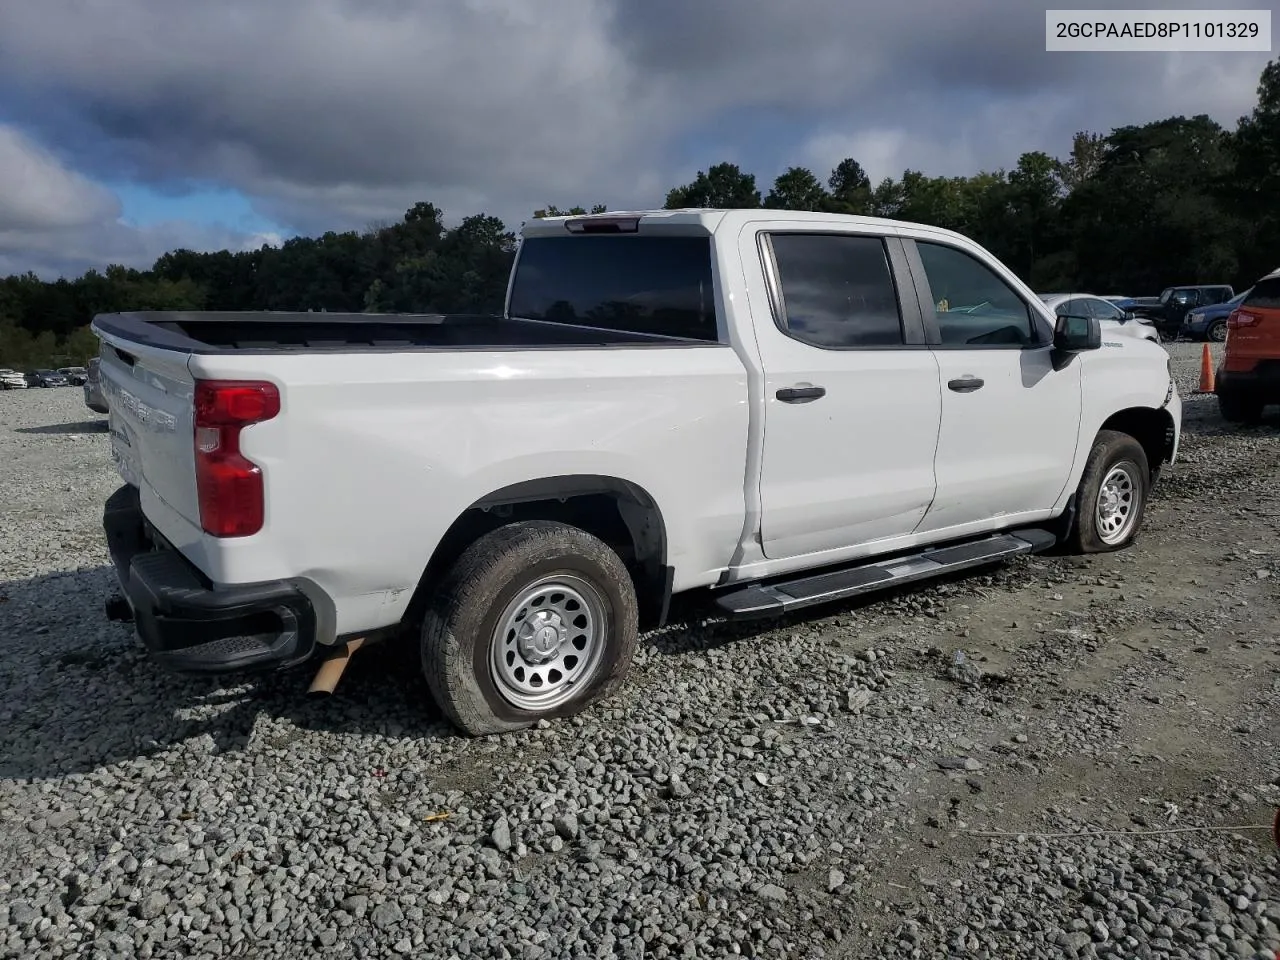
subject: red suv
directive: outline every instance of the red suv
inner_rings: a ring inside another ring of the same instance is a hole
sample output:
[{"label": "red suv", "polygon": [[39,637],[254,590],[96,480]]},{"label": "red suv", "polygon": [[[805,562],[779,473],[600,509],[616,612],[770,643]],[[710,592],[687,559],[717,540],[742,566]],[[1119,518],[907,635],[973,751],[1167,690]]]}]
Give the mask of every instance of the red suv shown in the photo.
[{"label": "red suv", "polygon": [[1232,423],[1257,422],[1267,404],[1280,403],[1280,269],[1260,280],[1228,318],[1224,360],[1215,377],[1215,389],[1222,417]]}]

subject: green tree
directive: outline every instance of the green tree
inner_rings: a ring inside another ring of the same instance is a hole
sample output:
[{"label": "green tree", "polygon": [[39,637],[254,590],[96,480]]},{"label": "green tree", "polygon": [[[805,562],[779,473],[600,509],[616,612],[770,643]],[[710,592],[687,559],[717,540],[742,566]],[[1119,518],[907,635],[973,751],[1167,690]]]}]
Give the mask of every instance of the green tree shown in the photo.
[{"label": "green tree", "polygon": [[58,349],[66,358],[66,365],[85,365],[92,358],[98,355],[100,348],[100,342],[87,324],[71,332],[59,345]]},{"label": "green tree", "polygon": [[1099,171],[1106,151],[1106,139],[1103,135],[1082,131],[1074,134],[1070,155],[1066,159],[1054,161],[1056,177],[1062,194],[1069,194],[1082,185]]},{"label": "green tree", "polygon": [[534,211],[533,218],[538,219],[563,216],[580,216],[588,214],[599,214],[607,212],[607,206],[603,204],[595,204],[589,211],[580,206],[575,206],[563,211],[554,205]]},{"label": "green tree", "polygon": [[871,184],[868,176],[859,162],[852,158],[845,158],[833,169],[828,180],[829,198],[827,208],[833,212],[854,215],[869,215],[873,209]]},{"label": "green tree", "polygon": [[870,212],[873,216],[889,218],[895,218],[899,216],[905,201],[905,190],[903,184],[890,177],[886,177],[870,191]]},{"label": "green tree", "polygon": [[1033,282],[1038,258],[1057,251],[1060,243],[1058,162],[1043,152],[1028,152],[1021,156],[1015,169],[1009,173],[1007,196],[1010,214],[1012,267]]},{"label": "green tree", "polygon": [[1238,219],[1240,230],[1239,239],[1241,283],[1249,283],[1280,265],[1280,206],[1276,198],[1280,197],[1280,58],[1268,63],[1263,71],[1257,88],[1258,102],[1252,112],[1240,120],[1234,136],[1229,141],[1234,176],[1223,190],[1224,199]]},{"label": "green tree", "polygon": [[665,204],[666,209],[693,208],[714,208],[721,209],[744,208],[760,208],[761,198],[754,174],[743,173],[736,164],[726,163],[716,164],[704,172],[699,172],[692,183],[674,188],[668,193]]},{"label": "green tree", "polygon": [[1236,243],[1239,223],[1217,199],[1232,169],[1227,133],[1206,115],[1189,118],[1176,117],[1139,126],[1128,126],[1112,130],[1098,171],[1064,202],[1064,219],[1072,225],[1076,258],[1084,281],[1099,288],[1156,292],[1170,284],[1220,281],[1237,275]]},{"label": "green tree", "polygon": [[776,178],[770,191],[764,201],[764,206],[768,208],[802,211],[822,211],[829,206],[831,197],[811,171],[800,167],[791,167]]}]

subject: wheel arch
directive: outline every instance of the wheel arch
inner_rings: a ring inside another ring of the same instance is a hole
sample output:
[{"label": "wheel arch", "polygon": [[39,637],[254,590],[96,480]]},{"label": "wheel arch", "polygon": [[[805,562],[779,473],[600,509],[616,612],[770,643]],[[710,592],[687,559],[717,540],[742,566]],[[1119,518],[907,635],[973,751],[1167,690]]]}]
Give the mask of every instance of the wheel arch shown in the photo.
[{"label": "wheel arch", "polygon": [[1139,442],[1147,456],[1152,482],[1156,479],[1162,466],[1172,460],[1175,448],[1176,428],[1172,415],[1166,408],[1130,407],[1111,414],[1099,427],[1099,431],[1111,430],[1127,434]]},{"label": "wheel arch", "polygon": [[439,541],[425,566],[402,623],[413,624],[420,620],[434,587],[466,548],[485,533],[511,523],[528,520],[552,520],[572,525],[596,536],[618,552],[632,576],[640,612],[641,630],[660,626],[666,620],[672,589],[674,569],[668,564],[668,536],[662,512],[655,498],[641,485],[618,477],[598,474],[549,476],[515,483],[493,491],[476,500],[456,518]]}]

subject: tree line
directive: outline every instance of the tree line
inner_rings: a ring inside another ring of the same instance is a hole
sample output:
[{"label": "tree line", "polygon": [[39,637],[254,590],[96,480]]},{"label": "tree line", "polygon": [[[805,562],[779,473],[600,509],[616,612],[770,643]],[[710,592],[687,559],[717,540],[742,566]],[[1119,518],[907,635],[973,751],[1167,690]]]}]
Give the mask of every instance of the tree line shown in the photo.
[{"label": "tree line", "polygon": [[[1115,128],[1108,134],[1078,132],[1066,157],[1027,151],[1012,168],[944,178],[912,169],[874,184],[854,157],[841,161],[824,180],[803,167],[790,167],[763,192],[754,175],[731,163],[717,163],[668,193],[664,207],[738,207],[828,211],[916,221],[960,231],[987,247],[1039,291],[1084,290],[1102,294],[1148,295],[1174,283],[1228,282],[1240,289],[1280,264],[1280,58],[1263,68],[1254,109],[1230,131],[1203,114]],[[96,313],[124,310],[321,310],[351,312],[500,312],[517,238],[499,218],[479,213],[448,229],[439,207],[419,201],[398,222],[373,224],[364,230],[291,238],[279,246],[240,252],[175,250],[160,257],[148,271],[115,266],[47,283],[31,273],[0,279],[0,366],[25,367],[82,363],[97,350],[86,325]],[[536,210],[533,217],[606,211],[597,206]]]}]

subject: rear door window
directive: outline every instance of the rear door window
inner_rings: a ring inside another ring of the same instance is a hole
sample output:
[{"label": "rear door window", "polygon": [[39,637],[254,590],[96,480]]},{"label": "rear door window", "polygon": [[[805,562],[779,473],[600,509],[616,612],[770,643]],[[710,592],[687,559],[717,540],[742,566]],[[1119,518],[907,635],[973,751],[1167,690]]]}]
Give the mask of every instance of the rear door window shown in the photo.
[{"label": "rear door window", "polygon": [[558,237],[530,237],[523,241],[509,297],[508,314],[513,317],[707,341],[718,340],[712,278],[712,253],[710,236],[587,235]]},{"label": "rear door window", "polygon": [[899,302],[883,238],[871,236],[775,233],[769,236],[781,285],[779,326],[792,338],[820,348],[841,349],[902,346],[904,339]]}]

